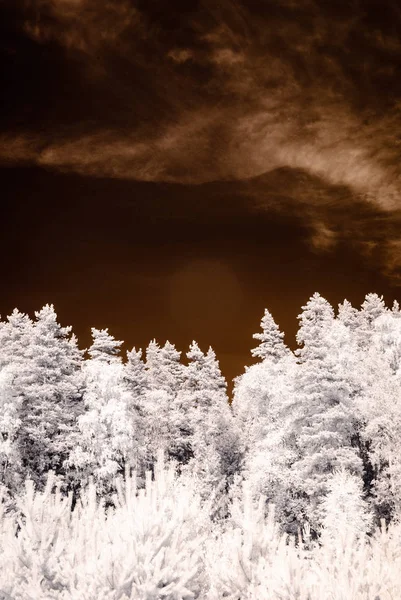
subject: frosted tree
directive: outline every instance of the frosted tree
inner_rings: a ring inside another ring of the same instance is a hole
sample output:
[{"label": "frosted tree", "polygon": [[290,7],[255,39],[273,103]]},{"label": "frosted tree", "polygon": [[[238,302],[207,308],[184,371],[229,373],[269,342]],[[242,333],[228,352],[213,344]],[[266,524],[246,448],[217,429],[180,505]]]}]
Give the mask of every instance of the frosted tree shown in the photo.
[{"label": "frosted tree", "polygon": [[222,494],[232,482],[234,475],[239,469],[242,458],[242,451],[240,435],[230,409],[226,392],[226,384],[213,349],[209,348],[206,354],[202,352],[196,342],[191,343],[187,356],[189,361],[184,388],[178,397],[187,426],[187,443],[192,455],[187,469],[197,477],[203,498],[213,493],[221,500]]},{"label": "frosted tree", "polygon": [[185,451],[182,441],[183,429],[185,420],[181,403],[177,398],[184,381],[185,368],[180,362],[181,352],[177,351],[174,345],[167,341],[162,348],[154,339],[148,346],[146,353],[146,368],[150,390],[146,396],[147,429],[150,433],[149,441],[153,446],[153,460],[155,460],[158,451],[162,450],[167,456],[181,462],[185,462]]},{"label": "frosted tree", "polygon": [[149,345],[146,352],[146,364],[151,388],[160,390],[162,389],[174,396],[182,384],[184,377],[184,367],[180,362],[181,352],[177,351],[174,345],[167,341],[163,347],[160,347],[154,339]]},{"label": "frosted tree", "polygon": [[[339,359],[339,366],[352,388],[353,403],[357,411],[357,418],[354,423],[353,445],[357,448],[363,464],[364,491],[367,499],[376,509],[376,516],[388,518],[395,512],[399,512],[400,497],[397,484],[399,467],[397,458],[396,441],[401,433],[399,414],[400,381],[399,377],[401,357],[399,308],[395,302],[391,311],[387,310],[383,301],[377,294],[368,294],[359,312],[354,309],[353,318],[347,325],[351,335],[351,343],[343,346],[343,352]],[[340,310],[338,319],[345,322]]]},{"label": "frosted tree", "polygon": [[251,351],[252,356],[265,360],[277,361],[285,357],[289,351],[283,342],[284,334],[279,329],[270,312],[266,308],[261,323],[262,333],[257,333],[253,334],[253,338],[259,340],[260,344]]},{"label": "frosted tree", "polygon": [[150,421],[153,417],[153,412],[150,406],[152,402],[149,378],[145,363],[142,359],[142,349],[138,350],[134,347],[132,350],[127,352],[127,360],[124,366],[124,381],[130,396],[130,411],[134,426],[135,432],[135,449],[134,453],[135,457],[134,463],[136,467],[137,473],[142,475],[153,464],[155,455],[154,448],[154,439],[152,423]]},{"label": "frosted tree", "polygon": [[338,305],[338,313],[337,320],[343,324],[353,332],[359,327],[361,319],[360,318],[360,314],[358,310],[352,306],[348,300],[344,300],[343,302]]},{"label": "frosted tree", "polygon": [[295,358],[283,341],[284,335],[279,329],[269,311],[266,309],[261,324],[263,333],[252,336],[261,341],[261,345],[251,351],[252,355],[262,358],[262,363],[246,368],[246,372],[234,380],[234,393],[233,406],[236,417],[239,421],[248,449],[264,435],[265,420],[268,416],[271,397],[282,385],[284,380],[290,382]]},{"label": "frosted tree", "polygon": [[352,542],[353,538],[363,537],[371,531],[373,523],[373,515],[365,501],[361,479],[341,469],[332,474],[327,483],[327,494],[323,499],[320,507],[322,528],[322,542],[343,548],[347,542]]},{"label": "frosted tree", "polygon": [[275,504],[278,518],[283,523],[288,520],[288,513],[292,513],[291,495],[293,475],[291,465],[294,459],[294,451],[287,442],[292,430],[289,418],[289,405],[294,395],[294,381],[297,367],[294,355],[284,344],[282,335],[267,309],[262,322],[263,334],[256,334],[262,342],[259,355],[263,361],[246,369],[245,373],[235,380],[233,406],[234,414],[242,433],[246,453],[243,468],[243,475],[247,481],[251,495],[256,498],[263,494],[267,502]]},{"label": "frosted tree", "polygon": [[19,368],[15,380],[15,384],[21,399],[20,412],[21,426],[18,434],[19,450],[24,468],[34,479],[43,483],[44,474],[51,468],[57,473],[64,473],[63,464],[69,454],[77,416],[82,410],[81,396],[82,388],[81,370],[82,360],[82,353],[78,348],[76,339],[71,333],[71,327],[62,327],[57,321],[57,317],[53,305],[47,305],[35,314],[36,318],[26,350],[23,363]]},{"label": "frosted tree", "polygon": [[0,448],[0,462],[1,468],[0,481],[13,490],[17,489],[23,476],[21,456],[18,445],[18,436],[21,426],[21,406],[22,398],[18,382],[18,374],[25,361],[32,340],[33,324],[30,318],[16,309],[5,320],[0,322]]},{"label": "frosted tree", "polygon": [[401,374],[401,320],[395,311],[387,311],[375,319],[372,325],[371,340],[371,345],[375,347],[375,351],[383,356],[388,363],[393,373],[397,375]]},{"label": "frosted tree", "polygon": [[362,426],[359,435],[364,444],[370,466],[367,490],[370,496],[370,500],[375,507],[377,517],[388,520],[396,515],[401,517],[401,459],[399,449],[399,442],[401,435],[401,382],[399,378],[394,372],[384,356],[372,351],[365,359],[367,363],[366,368],[370,370],[370,376],[366,378],[366,385],[362,392],[357,399],[357,403],[362,419]]},{"label": "frosted tree", "polygon": [[133,394],[134,398],[140,398],[146,394],[150,387],[149,383],[149,379],[145,364],[142,358],[142,351],[140,348],[137,352],[135,346],[131,351],[127,351],[127,360],[124,369],[124,377],[128,384]]},{"label": "frosted tree", "polygon": [[371,339],[374,331],[374,324],[377,318],[389,312],[385,305],[383,298],[374,293],[370,293],[365,296],[365,299],[361,306],[361,309],[359,313],[359,326],[357,332],[358,345],[363,349],[365,349],[369,347],[371,343]]},{"label": "frosted tree", "polygon": [[11,315],[7,316],[7,322],[0,322],[0,369],[7,366],[16,367],[24,363],[26,353],[28,347],[32,340],[33,323],[27,314],[21,313],[18,309],[14,309]]},{"label": "frosted tree", "polygon": [[108,332],[108,328],[103,329],[91,328],[92,336],[92,344],[88,351],[89,356],[93,360],[110,363],[116,361],[120,363],[121,359],[119,356],[120,348],[123,342],[117,340]]},{"label": "frosted tree", "polygon": [[20,411],[21,399],[13,385],[14,373],[10,367],[4,367],[0,372],[0,482],[7,486],[10,490],[14,491],[18,489],[24,474],[22,470],[21,458],[18,446],[18,434],[21,426]]},{"label": "frosted tree", "polygon": [[139,449],[136,437],[134,410],[131,394],[125,380],[124,367],[118,353],[122,342],[114,339],[106,329],[100,330],[92,328],[93,343],[88,352],[92,359],[85,362],[84,373],[85,390],[83,396],[85,411],[78,419],[78,434],[75,447],[68,462],[76,471],[78,479],[86,480],[92,474],[98,483],[100,489],[110,491],[114,477],[125,470],[125,465],[136,462],[135,451]]},{"label": "frosted tree", "polygon": [[300,366],[296,383],[296,401],[294,405],[294,421],[295,447],[300,456],[293,466],[301,480],[300,492],[306,502],[305,510],[313,523],[317,517],[316,512],[319,501],[326,490],[327,479],[335,469],[342,468],[356,475],[362,475],[362,462],[357,448],[353,447],[353,439],[357,417],[352,398],[352,389],[348,380],[344,375],[339,358],[343,350],[347,332],[343,325],[335,323],[333,309],[325,299],[315,293],[304,307],[300,317],[300,327],[297,334],[297,342],[303,346],[297,353]]}]

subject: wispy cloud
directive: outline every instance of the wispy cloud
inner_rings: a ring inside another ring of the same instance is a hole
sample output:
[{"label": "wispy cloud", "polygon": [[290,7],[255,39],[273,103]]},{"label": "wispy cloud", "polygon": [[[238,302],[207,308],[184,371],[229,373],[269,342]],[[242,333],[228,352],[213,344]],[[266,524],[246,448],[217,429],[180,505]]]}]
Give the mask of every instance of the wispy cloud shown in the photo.
[{"label": "wispy cloud", "polygon": [[[225,0],[217,4],[208,0],[199,3],[197,10],[175,11],[125,0],[100,2],[96,0],[31,0],[24,2],[23,19],[25,33],[40,44],[56,43],[84,63],[87,73],[97,77],[96,95],[113,90],[124,105],[124,120],[117,125],[90,117],[90,106],[86,121],[67,130],[62,122],[43,133],[31,126],[30,132],[8,133],[1,138],[0,160],[14,163],[29,162],[60,170],[69,170],[89,175],[196,184],[212,180],[252,178],[281,167],[300,169],[333,185],[349,187],[352,196],[392,215],[398,210],[401,187],[401,83],[398,72],[401,55],[401,13],[395,1],[383,0],[380,11],[354,6],[342,10],[310,0],[295,2],[291,0],[267,1],[262,12],[258,3]],[[312,244],[320,251],[333,248],[338,233],[316,207],[319,201],[311,197]],[[394,235],[386,246],[388,270],[392,272],[401,261],[398,242]],[[137,116],[140,101],[144,116]],[[132,115],[126,108],[132,102]]]},{"label": "wispy cloud", "polygon": [[118,49],[123,41],[124,33],[128,31],[132,33],[140,30],[140,19],[138,11],[126,0],[98,2],[94,0],[29,0],[25,3],[26,11],[26,17],[24,21],[24,29],[31,37],[42,43],[50,41],[55,41],[70,49],[76,50],[92,54],[107,46],[113,45],[114,50]]}]

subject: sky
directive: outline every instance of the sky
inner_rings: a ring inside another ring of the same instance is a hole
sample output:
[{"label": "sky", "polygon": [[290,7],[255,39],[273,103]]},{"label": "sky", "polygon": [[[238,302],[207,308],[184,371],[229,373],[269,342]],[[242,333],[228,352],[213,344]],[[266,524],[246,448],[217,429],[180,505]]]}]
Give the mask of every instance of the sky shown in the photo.
[{"label": "sky", "polygon": [[145,347],[153,337],[163,344],[168,339],[184,352],[194,338],[205,351],[212,344],[228,380],[242,372],[244,364],[251,364],[252,333],[257,332],[264,308],[269,308],[292,347],[301,305],[317,290],[335,306],[345,297],[358,307],[367,292],[383,294],[387,303],[401,299],[401,7],[397,0],[168,0],[3,0],[0,6],[0,62],[2,101],[0,116],[0,261],[1,277],[0,312],[3,318],[16,306],[31,315],[45,303],[53,303],[63,325],[72,325],[83,346],[90,344],[90,326],[109,327],[110,332],[126,342],[126,347]]}]

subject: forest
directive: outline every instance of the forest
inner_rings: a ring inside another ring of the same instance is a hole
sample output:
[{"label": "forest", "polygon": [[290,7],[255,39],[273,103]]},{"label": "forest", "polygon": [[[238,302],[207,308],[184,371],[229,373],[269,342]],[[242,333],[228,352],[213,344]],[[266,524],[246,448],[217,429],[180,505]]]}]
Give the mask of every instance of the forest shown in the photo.
[{"label": "forest", "polygon": [[220,600],[382,600],[401,598],[401,309],[396,301],[390,309],[378,294],[368,293],[359,309],[344,300],[336,310],[316,292],[301,309],[297,337],[298,349],[292,352],[269,310],[265,310],[251,355],[257,360],[235,379],[232,400],[213,348],[201,349],[195,340],[184,354],[168,341],[162,346],[154,339],[143,352],[134,348],[121,357],[121,342],[106,329],[92,328],[92,344],[82,351],[71,328],[60,325],[53,305],[46,305],[31,318],[17,309],[0,323],[0,599],[125,600]]}]

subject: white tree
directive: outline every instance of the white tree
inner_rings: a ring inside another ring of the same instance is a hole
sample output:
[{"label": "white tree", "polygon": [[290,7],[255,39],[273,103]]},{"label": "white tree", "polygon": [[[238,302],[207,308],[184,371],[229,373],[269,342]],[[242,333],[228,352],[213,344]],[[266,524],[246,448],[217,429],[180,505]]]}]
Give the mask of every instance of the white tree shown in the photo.
[{"label": "white tree", "polygon": [[83,398],[86,412],[78,417],[78,433],[74,449],[67,463],[76,470],[78,479],[86,480],[92,474],[101,489],[110,490],[114,476],[125,471],[125,466],[136,461],[135,451],[139,450],[135,437],[136,432],[135,427],[134,408],[130,391],[126,381],[124,367],[118,353],[122,342],[116,340],[105,329],[101,330],[92,328],[93,343],[88,352],[91,357],[84,365],[84,378],[85,386]]},{"label": "white tree", "polygon": [[0,482],[6,485],[10,490],[14,491],[18,489],[23,478],[23,474],[20,454],[18,446],[18,433],[21,426],[20,411],[21,399],[18,395],[13,385],[14,373],[11,367],[4,367],[0,372]]},{"label": "white tree", "polygon": [[250,351],[253,356],[265,360],[277,361],[285,357],[290,352],[283,342],[284,334],[280,331],[271,314],[266,308],[261,323],[262,333],[257,333],[253,334],[253,338],[259,340],[260,342],[259,346]]},{"label": "white tree", "polygon": [[124,381],[130,396],[130,401],[129,409],[135,432],[135,450],[133,447],[133,453],[132,460],[138,474],[143,475],[152,465],[156,456],[154,447],[155,441],[149,413],[151,393],[149,379],[149,375],[146,369],[146,365],[142,359],[142,349],[138,350],[134,347],[132,350],[127,352],[127,360],[124,366]]},{"label": "white tree", "polygon": [[149,343],[146,353],[146,367],[150,389],[146,395],[145,412],[147,416],[147,426],[149,445],[153,446],[151,453],[154,461],[158,450],[162,450],[167,456],[180,462],[186,462],[186,447],[181,438],[186,435],[183,429],[185,420],[184,411],[178,396],[183,385],[185,373],[185,368],[180,362],[181,352],[177,351],[174,345],[167,341],[163,348],[154,340]]},{"label": "white tree", "polygon": [[374,293],[370,293],[365,296],[365,299],[361,306],[361,309],[359,313],[359,322],[357,332],[358,345],[363,349],[367,349],[371,345],[371,340],[374,330],[374,325],[377,318],[386,314],[388,310],[385,305],[383,298]]},{"label": "white tree", "polygon": [[52,305],[47,305],[35,313],[36,319],[25,352],[24,361],[19,367],[14,381],[21,399],[20,413],[21,425],[18,435],[19,449],[24,468],[38,481],[44,482],[44,474],[50,469],[63,474],[63,463],[67,459],[72,443],[72,435],[75,427],[76,419],[82,408],[81,396],[82,388],[81,368],[82,362],[82,352],[78,349],[76,337],[70,336],[72,327],[61,327],[57,321],[57,316]]},{"label": "white tree", "polygon": [[19,487],[23,474],[21,456],[18,446],[18,436],[21,425],[21,406],[22,398],[18,384],[17,376],[21,367],[23,367],[32,338],[33,324],[29,317],[16,309],[9,315],[6,322],[0,322],[0,450],[1,472],[0,481],[14,491]]},{"label": "white tree", "polygon": [[120,363],[121,359],[119,356],[121,346],[124,342],[116,340],[108,331],[108,328],[103,329],[91,328],[92,336],[92,344],[88,351],[89,356],[93,360],[110,363],[116,361]]},{"label": "white tree", "polygon": [[[327,483],[327,495],[323,497],[320,508],[322,516],[321,518],[322,528],[322,541],[326,543],[337,544],[339,541],[342,548],[346,542],[346,538],[357,538],[365,535],[370,532],[373,524],[373,515],[364,499],[363,488],[361,479],[342,469],[333,472]],[[345,539],[339,540],[339,536],[343,536]]]},{"label": "white tree", "polygon": [[300,327],[296,338],[302,347],[298,352],[300,368],[296,384],[296,404],[294,408],[294,427],[296,434],[296,445],[300,458],[292,465],[298,472],[302,481],[301,491],[307,500],[306,510],[311,521],[317,519],[316,509],[321,496],[327,491],[327,479],[335,469],[343,468],[356,475],[362,475],[362,462],[357,448],[353,447],[353,439],[357,417],[352,396],[352,388],[344,373],[339,359],[347,333],[344,325],[335,323],[333,310],[329,303],[318,294],[314,294],[300,314]]},{"label": "white tree", "polygon": [[255,356],[262,358],[261,363],[246,368],[245,373],[234,380],[233,407],[235,415],[239,422],[247,446],[251,455],[254,443],[258,442],[265,434],[266,422],[270,420],[272,398],[275,397],[276,408],[272,410],[277,412],[279,403],[285,404],[286,400],[283,396],[287,396],[289,392],[286,388],[291,385],[295,364],[294,356],[283,341],[284,335],[279,329],[267,308],[261,323],[263,334],[254,334],[253,337],[261,340],[261,345],[250,352]]},{"label": "white tree", "polygon": [[0,369],[10,365],[14,368],[24,363],[28,347],[32,340],[33,323],[27,314],[21,313],[18,309],[14,309],[11,315],[7,316],[7,322],[0,322]]},{"label": "white tree", "polygon": [[167,341],[163,347],[160,347],[154,339],[148,346],[146,353],[146,365],[149,377],[150,387],[154,389],[165,390],[173,397],[181,386],[184,378],[184,367],[180,362],[181,352],[177,351],[174,345]]},{"label": "white tree", "polygon": [[187,376],[183,391],[178,397],[181,401],[185,418],[188,435],[187,440],[193,457],[186,468],[198,478],[202,496],[207,497],[212,493],[216,494],[217,505],[222,499],[222,495],[233,481],[234,474],[239,470],[242,454],[241,439],[229,405],[226,390],[226,382],[222,374],[215,353],[211,347],[204,355],[196,342],[192,342],[187,355],[189,362],[187,369]]},{"label": "white tree", "polygon": [[292,513],[296,512],[291,495],[294,487],[294,474],[290,467],[296,456],[290,444],[292,429],[292,423],[289,417],[289,408],[294,396],[294,380],[297,368],[295,357],[285,345],[283,341],[283,336],[267,309],[262,324],[263,334],[257,334],[262,341],[260,354],[262,362],[247,368],[244,374],[235,380],[233,407],[234,413],[243,437],[246,453],[243,469],[243,474],[248,483],[251,494],[256,498],[263,494],[267,502],[275,503],[278,520],[284,524],[293,519]]}]

